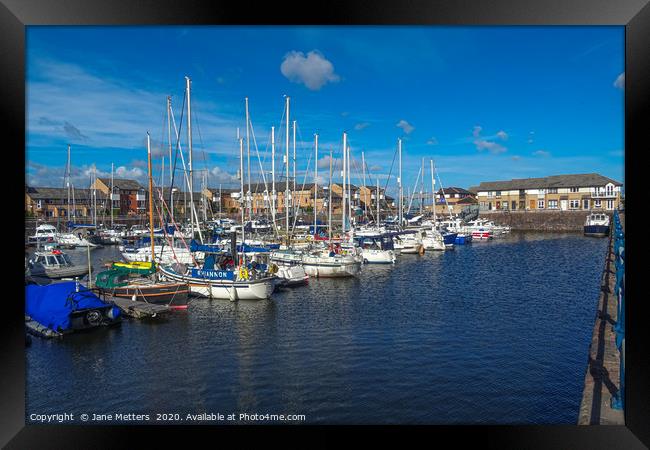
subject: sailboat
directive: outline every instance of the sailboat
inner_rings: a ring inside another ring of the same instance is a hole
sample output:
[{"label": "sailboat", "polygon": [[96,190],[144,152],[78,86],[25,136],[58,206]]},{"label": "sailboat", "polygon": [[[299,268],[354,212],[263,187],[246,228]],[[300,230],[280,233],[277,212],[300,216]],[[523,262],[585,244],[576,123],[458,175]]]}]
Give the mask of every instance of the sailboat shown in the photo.
[{"label": "sailboat", "polygon": [[[237,239],[236,232],[232,232],[230,251],[225,250],[219,246],[193,242],[193,249],[204,253],[205,257],[202,267],[190,267],[185,264],[178,263],[170,265],[161,266],[160,271],[165,279],[188,283],[192,293],[214,299],[239,300],[261,300],[269,298],[275,288],[277,278],[269,265],[251,261],[247,263],[245,253],[239,254],[237,250]],[[240,200],[244,202],[243,181],[243,139],[239,137],[240,157]],[[191,162],[191,125],[189,117],[189,94],[188,97],[188,137]],[[194,202],[190,201],[192,217],[195,218]],[[242,244],[245,244],[245,231],[242,226]],[[244,221],[244,203],[242,204],[242,224]],[[188,94],[190,79],[186,77]],[[191,183],[191,164],[190,166],[190,187]],[[194,231],[194,218],[191,226]],[[200,229],[198,236],[202,239]]]},{"label": "sailboat", "polygon": [[[141,301],[149,303],[167,305],[173,309],[186,309],[188,305],[188,297],[190,290],[186,281],[168,281],[159,279],[157,273],[158,267],[153,256],[150,261],[145,263],[113,263],[111,269],[96,274],[95,285],[103,293],[114,297],[131,299],[135,301]],[[155,255],[154,244],[153,201],[153,185],[151,171],[151,159],[150,136],[147,132],[147,143],[149,182],[149,226],[151,250],[150,255]]]},{"label": "sailboat", "polygon": [[[332,183],[332,153],[330,150],[330,168],[329,209],[329,242],[326,248],[313,250],[303,256],[302,261],[303,266],[307,275],[315,277],[349,277],[358,275],[360,273],[363,260],[361,254],[354,247],[351,249],[346,249],[342,247],[341,242],[332,242],[331,232],[332,233],[331,217],[332,215],[331,187]],[[344,180],[343,187],[342,218],[343,234],[345,237],[346,229],[345,213],[347,207],[346,202],[347,194]],[[345,179],[347,168],[346,162],[347,144],[347,134],[343,132],[343,149],[344,153],[343,164],[343,174]]]}]

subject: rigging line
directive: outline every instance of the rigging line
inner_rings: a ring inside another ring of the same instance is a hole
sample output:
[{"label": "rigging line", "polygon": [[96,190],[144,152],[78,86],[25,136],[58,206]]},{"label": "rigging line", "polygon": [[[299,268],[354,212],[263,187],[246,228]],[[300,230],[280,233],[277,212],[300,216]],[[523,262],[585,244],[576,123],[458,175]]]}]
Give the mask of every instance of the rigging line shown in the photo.
[{"label": "rigging line", "polygon": [[[171,106],[171,102],[169,106],[171,119],[173,123],[176,136],[175,154],[174,159],[172,174],[170,182],[170,203],[173,203],[173,189],[175,173],[176,173],[176,168],[180,146],[180,135],[176,127],[175,120]],[[186,90],[184,90],[181,112],[179,123],[179,130],[182,125],[184,117],[184,113],[186,100]]]},{"label": "rigging line", "polygon": [[[261,174],[264,185],[266,191],[268,191],[268,188],[263,168],[262,162],[260,158],[258,147],[254,130],[252,123],[252,118],[249,121],[250,130],[253,140],[253,142],[258,160],[260,167],[260,174],[258,174],[258,181]],[[255,185],[255,195],[258,192],[259,182]],[[267,153],[268,151],[268,142],[267,144]],[[266,153],[265,158],[266,160]],[[270,141],[270,135],[269,138]],[[250,117],[250,112],[249,115]]]},{"label": "rigging line", "polygon": [[295,229],[295,225],[297,220],[298,214],[300,211],[300,201],[302,197],[304,190],[309,169],[310,164],[312,157],[312,155],[310,155],[307,166],[307,168],[304,175],[302,188],[301,189],[300,194],[298,198],[298,205],[297,209],[294,213],[294,219],[291,232],[293,234]]},{"label": "rigging line", "polygon": [[394,165],[397,154],[397,148],[396,148],[394,153],[393,160],[391,164],[391,169],[390,167],[389,173],[384,186],[384,191],[386,194],[387,190],[387,189],[390,179]]},{"label": "rigging line", "polygon": [[418,183],[420,180],[420,176],[422,169],[423,168],[419,168],[415,183],[413,192],[411,194],[407,211],[407,215],[408,213],[409,215],[412,204],[414,197],[416,193]]}]

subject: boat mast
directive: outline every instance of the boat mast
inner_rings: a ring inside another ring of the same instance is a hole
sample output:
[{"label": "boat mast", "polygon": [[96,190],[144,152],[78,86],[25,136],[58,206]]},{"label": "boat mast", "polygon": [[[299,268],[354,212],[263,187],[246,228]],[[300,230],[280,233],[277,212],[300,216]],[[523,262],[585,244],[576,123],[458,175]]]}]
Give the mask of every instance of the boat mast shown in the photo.
[{"label": "boat mast", "polygon": [[420,187],[420,214],[424,213],[423,212],[424,194],[424,176],[425,172],[424,165],[424,156],[422,159],[421,171],[422,175]]},{"label": "boat mast", "polygon": [[330,156],[329,179],[329,183],[328,187],[329,195],[328,206],[329,210],[328,217],[329,244],[331,245],[332,229],[332,172],[333,162],[332,157],[333,155],[332,148],[330,145]]},{"label": "boat mast", "polygon": [[286,100],[286,133],[285,131],[286,139],[286,154],[285,158],[286,164],[286,178],[285,201],[286,222],[287,246],[289,245],[289,197],[290,193],[289,188],[289,125],[290,99],[287,95]]},{"label": "boat mast", "polygon": [[436,226],[436,212],[435,208],[436,204],[435,198],[436,194],[435,191],[435,187],[434,168],[433,161],[432,159],[430,160],[431,174],[432,198],[433,204],[432,202],[433,218],[434,229]]},{"label": "boat mast", "polygon": [[277,233],[276,214],[276,210],[275,212],[276,204],[276,194],[275,171],[275,138],[274,127],[272,127],[271,132],[271,146],[272,156],[271,160],[272,164],[272,181],[271,204],[271,212],[274,228]]},{"label": "boat mast", "polygon": [[376,189],[377,189],[376,193],[377,211],[377,229],[379,232],[380,226],[380,199],[381,199],[379,183],[379,176],[377,176],[377,184]]},{"label": "boat mast", "polygon": [[246,256],[243,248],[245,241],[245,226],[244,222],[245,220],[244,195],[244,166],[243,143],[243,138],[239,138],[240,150],[240,198],[242,203],[241,206],[242,231],[242,255]]},{"label": "boat mast", "polygon": [[317,200],[318,194],[317,196],[318,184],[318,134],[315,134],[315,162],[314,185],[314,200],[313,204],[314,214],[314,237],[316,237],[317,231]]},{"label": "boat mast", "polygon": [[401,138],[398,138],[399,165],[398,189],[399,190],[398,213],[399,226],[401,229],[403,222],[402,223],[403,206],[403,197],[402,174],[402,142]]},{"label": "boat mast", "polygon": [[249,220],[252,220],[251,189],[251,177],[250,154],[250,126],[249,106],[248,97],[246,97],[245,100],[246,126],[246,135],[247,157],[247,171],[248,191],[246,197],[246,203],[248,210],[248,214]]},{"label": "boat mast", "polygon": [[190,205],[191,235],[194,240],[194,218],[192,212],[194,208],[193,195],[193,158],[192,137],[191,114],[191,103],[190,99],[191,89],[190,90],[191,81],[189,77],[185,75],[186,83],[187,111],[188,146],[189,150],[189,180],[188,184],[190,199]]},{"label": "boat mast", "polygon": [[71,195],[70,174],[70,144],[68,144],[67,151],[66,177],[67,197],[67,218],[69,222],[71,219],[71,206],[70,199]]},{"label": "boat mast", "polygon": [[110,198],[111,218],[111,228],[113,228],[114,213],[113,210],[113,200],[114,180],[114,165],[115,164],[111,163],[111,179]]},{"label": "boat mast", "polygon": [[[366,186],[365,165],[365,158],[364,151],[361,152],[362,160],[362,177],[363,181],[362,182],[364,194],[366,191]],[[367,203],[368,202],[364,201],[364,221],[367,217]],[[364,200],[367,200],[366,199],[365,195],[364,196]]]},{"label": "boat mast", "polygon": [[[167,111],[168,133],[168,139],[169,161],[170,183],[170,218],[172,223],[174,223],[173,191],[172,185],[173,175],[172,152],[171,127],[171,96],[167,96]],[[173,233],[171,237],[172,241],[173,246]]]},{"label": "boat mast", "polygon": [[352,198],[351,179],[350,160],[350,156],[351,150],[348,144],[347,150],[346,163],[348,190],[348,204],[349,212],[350,230],[354,229],[352,225],[353,220],[352,207]]},{"label": "boat mast", "polygon": [[296,188],[296,120],[294,120],[293,123],[293,190],[295,196]]},{"label": "boat mast", "polygon": [[152,269],[154,266],[155,251],[154,248],[154,239],[153,216],[153,184],[152,177],[151,156],[150,139],[150,135],[147,131],[147,144],[148,166],[148,176],[149,198],[149,220],[151,252],[151,257]]},{"label": "boat mast", "polygon": [[92,193],[93,199],[92,197],[93,209],[93,225],[97,226],[97,214],[96,181],[96,167],[97,166],[93,165],[93,174],[92,179],[93,177],[92,188]]},{"label": "boat mast", "polygon": [[347,207],[345,202],[346,200],[346,161],[347,135],[344,131],[343,136],[343,147],[342,170],[342,231],[344,235],[346,228],[345,224],[346,220],[346,209]]}]

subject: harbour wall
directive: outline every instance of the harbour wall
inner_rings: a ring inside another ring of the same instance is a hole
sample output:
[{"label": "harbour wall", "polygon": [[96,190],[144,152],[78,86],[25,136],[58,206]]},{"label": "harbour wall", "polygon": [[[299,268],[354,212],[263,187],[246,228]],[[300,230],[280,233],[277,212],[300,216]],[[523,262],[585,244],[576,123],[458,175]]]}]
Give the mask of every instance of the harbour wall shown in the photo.
[{"label": "harbour wall", "polygon": [[[513,230],[530,231],[582,231],[586,217],[590,211],[551,211],[546,210],[542,211],[480,211],[479,217],[494,221],[495,225],[510,226]],[[599,211],[607,214],[611,217],[611,212],[603,211]]]},{"label": "harbour wall", "polygon": [[[577,420],[578,425],[625,425],[624,410],[613,408],[612,401],[621,388],[620,369],[621,358],[616,343],[616,332],[614,328],[618,320],[618,309],[616,288],[616,268],[613,237],[610,232],[609,243],[600,284],[599,295],[588,358],[583,393]],[[621,213],[622,224],[625,218]]]}]

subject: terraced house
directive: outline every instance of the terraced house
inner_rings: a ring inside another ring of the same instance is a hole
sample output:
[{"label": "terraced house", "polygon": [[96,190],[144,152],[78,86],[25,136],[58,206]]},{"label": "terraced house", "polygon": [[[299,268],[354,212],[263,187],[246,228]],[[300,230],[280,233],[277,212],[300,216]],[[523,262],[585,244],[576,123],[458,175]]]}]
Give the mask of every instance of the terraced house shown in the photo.
[{"label": "terraced house", "polygon": [[566,211],[575,210],[595,210],[612,211],[618,208],[621,202],[621,191],[622,183],[596,173],[584,174],[558,175],[539,178],[514,179],[506,181],[498,181],[482,182],[476,189],[480,209],[485,211],[500,210],[512,211],[521,210],[531,211],[552,210]]}]

